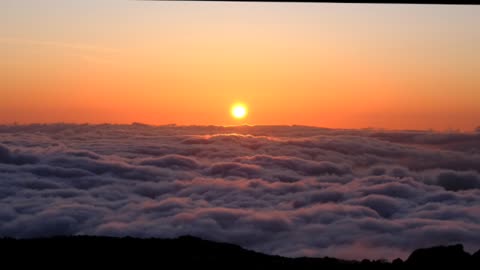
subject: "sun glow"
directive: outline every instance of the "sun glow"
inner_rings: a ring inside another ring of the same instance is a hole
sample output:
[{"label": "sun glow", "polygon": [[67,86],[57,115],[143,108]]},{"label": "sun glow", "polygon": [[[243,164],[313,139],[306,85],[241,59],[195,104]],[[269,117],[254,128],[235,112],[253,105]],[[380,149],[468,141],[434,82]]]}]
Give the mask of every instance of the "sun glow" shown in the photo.
[{"label": "sun glow", "polygon": [[237,119],[241,119],[245,118],[248,113],[248,111],[247,107],[243,104],[236,104],[232,106],[231,111],[232,116]]}]

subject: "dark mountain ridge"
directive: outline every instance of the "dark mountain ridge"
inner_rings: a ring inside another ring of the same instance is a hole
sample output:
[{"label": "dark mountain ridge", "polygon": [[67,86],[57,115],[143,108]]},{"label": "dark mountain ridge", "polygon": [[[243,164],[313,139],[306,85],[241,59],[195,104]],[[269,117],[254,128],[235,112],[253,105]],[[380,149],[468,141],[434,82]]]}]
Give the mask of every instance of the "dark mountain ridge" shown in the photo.
[{"label": "dark mountain ridge", "polygon": [[415,250],[405,262],[398,258],[392,262],[381,260],[364,260],[360,261],[344,260],[326,257],[322,258],[312,258],[308,257],[292,258],[270,255],[244,249],[236,245],[209,241],[190,236],[184,236],[174,239],[147,238],[84,236],[60,236],[47,238],[23,239],[4,238],[0,239],[0,254],[3,264],[20,266],[29,266],[70,269],[68,268],[126,267],[136,269],[159,269],[175,267],[192,267],[204,269],[242,269],[246,268],[255,269],[356,269],[360,268],[377,269],[410,269],[439,266],[446,267],[457,267],[461,269],[480,269],[480,250],[472,255],[464,251],[462,245],[442,246]]}]

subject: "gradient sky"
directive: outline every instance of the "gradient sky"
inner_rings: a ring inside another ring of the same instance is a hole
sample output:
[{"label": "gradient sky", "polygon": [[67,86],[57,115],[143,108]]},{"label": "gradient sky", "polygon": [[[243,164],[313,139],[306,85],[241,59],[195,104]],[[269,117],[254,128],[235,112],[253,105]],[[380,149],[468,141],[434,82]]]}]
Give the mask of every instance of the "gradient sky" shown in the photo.
[{"label": "gradient sky", "polygon": [[[113,123],[141,122],[155,124],[229,125],[234,124],[295,124],[347,128],[375,127],[393,129],[452,129],[471,130],[480,125],[480,12],[480,6],[334,4],[308,3],[145,2],[133,1],[26,1],[2,0],[0,7],[0,123],[66,122]],[[249,107],[249,116],[243,121],[233,120],[228,111],[234,102],[245,102]]]}]

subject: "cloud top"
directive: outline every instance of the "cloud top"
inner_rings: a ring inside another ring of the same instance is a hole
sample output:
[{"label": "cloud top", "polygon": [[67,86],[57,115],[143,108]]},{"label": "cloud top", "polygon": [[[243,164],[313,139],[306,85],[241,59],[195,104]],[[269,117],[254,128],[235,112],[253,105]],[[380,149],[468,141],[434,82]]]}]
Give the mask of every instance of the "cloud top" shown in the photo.
[{"label": "cloud top", "polygon": [[288,256],[333,256],[343,258],[404,258],[413,249],[435,245],[444,245],[462,242],[469,251],[480,249],[480,133],[413,131],[341,130],[296,126],[258,126],[224,127],[206,126],[82,125],[55,124],[51,125],[0,126],[0,236],[23,237],[80,234],[150,237],[172,237],[188,234],[208,239],[235,243],[257,251]]}]

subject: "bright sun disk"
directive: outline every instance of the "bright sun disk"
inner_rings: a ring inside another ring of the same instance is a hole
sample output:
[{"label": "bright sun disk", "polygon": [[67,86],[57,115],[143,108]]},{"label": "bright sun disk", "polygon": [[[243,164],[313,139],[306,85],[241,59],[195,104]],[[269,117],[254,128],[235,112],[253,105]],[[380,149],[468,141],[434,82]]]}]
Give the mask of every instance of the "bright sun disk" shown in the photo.
[{"label": "bright sun disk", "polygon": [[247,115],[248,111],[246,106],[242,104],[236,104],[232,106],[231,113],[233,117],[237,119],[241,119],[245,117]]}]

